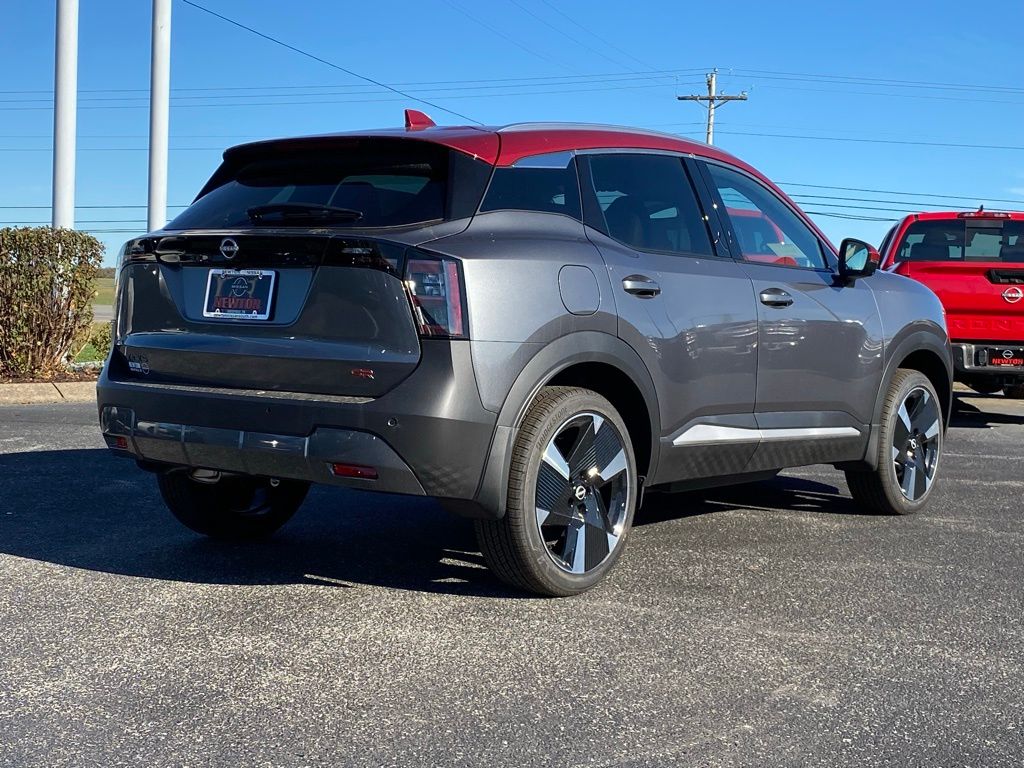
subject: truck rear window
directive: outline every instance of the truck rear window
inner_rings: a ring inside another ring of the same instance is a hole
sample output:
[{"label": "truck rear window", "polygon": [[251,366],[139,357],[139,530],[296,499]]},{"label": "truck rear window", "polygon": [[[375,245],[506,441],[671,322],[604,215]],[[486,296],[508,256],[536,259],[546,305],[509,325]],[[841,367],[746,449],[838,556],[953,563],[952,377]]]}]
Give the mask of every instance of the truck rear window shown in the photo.
[{"label": "truck rear window", "polygon": [[393,227],[446,219],[450,149],[422,142],[361,142],[305,149],[287,145],[262,147],[233,159],[231,154],[209,183],[207,192],[165,227],[171,230],[232,228],[254,226],[316,226],[368,228]]},{"label": "truck rear window", "polygon": [[899,261],[985,261],[1024,262],[1024,221],[1005,219],[950,219],[952,220],[919,221],[910,225],[897,249],[895,259]]}]

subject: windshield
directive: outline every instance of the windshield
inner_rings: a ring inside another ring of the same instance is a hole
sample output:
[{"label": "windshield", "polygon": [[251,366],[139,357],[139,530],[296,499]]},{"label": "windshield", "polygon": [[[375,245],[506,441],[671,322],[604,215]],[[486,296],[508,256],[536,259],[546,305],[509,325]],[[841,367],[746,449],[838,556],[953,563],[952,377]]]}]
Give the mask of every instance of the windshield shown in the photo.
[{"label": "windshield", "polygon": [[1020,220],[976,218],[915,222],[908,228],[897,250],[896,261],[985,261],[1024,262],[1024,221]]},{"label": "windshield", "polygon": [[213,229],[256,226],[392,227],[445,219],[449,149],[419,142],[392,142],[300,150],[270,146],[257,155],[233,163],[230,157],[214,178],[223,182],[204,195],[171,222],[165,229]]}]

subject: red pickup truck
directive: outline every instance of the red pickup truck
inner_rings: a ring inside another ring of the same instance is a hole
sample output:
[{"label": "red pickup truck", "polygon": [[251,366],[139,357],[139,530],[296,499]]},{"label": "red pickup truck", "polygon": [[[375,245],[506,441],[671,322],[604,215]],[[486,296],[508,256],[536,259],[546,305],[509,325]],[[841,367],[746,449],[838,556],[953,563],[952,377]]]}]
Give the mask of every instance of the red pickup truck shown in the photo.
[{"label": "red pickup truck", "polygon": [[981,209],[975,213],[929,212],[907,216],[889,231],[881,245],[882,268],[908,276],[925,284],[938,295],[945,309],[956,369],[954,378],[981,393],[1003,392],[1010,397],[1024,397],[1024,213],[988,212]]}]

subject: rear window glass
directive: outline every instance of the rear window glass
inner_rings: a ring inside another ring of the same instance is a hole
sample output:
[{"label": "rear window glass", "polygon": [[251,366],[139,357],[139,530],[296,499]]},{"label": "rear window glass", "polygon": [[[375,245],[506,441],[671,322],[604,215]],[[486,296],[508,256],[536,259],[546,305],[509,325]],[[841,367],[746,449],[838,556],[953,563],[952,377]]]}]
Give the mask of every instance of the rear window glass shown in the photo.
[{"label": "rear window glass", "polygon": [[243,227],[255,224],[267,226],[318,226],[371,228],[399,226],[445,219],[450,149],[424,143],[366,143],[306,150],[268,148],[264,153],[221,168],[215,178],[224,177],[224,181],[195,202],[168,225],[166,229],[207,229]]},{"label": "rear window glass", "polygon": [[933,221],[918,221],[909,226],[897,249],[895,257],[897,261],[991,261],[1024,262],[1024,221],[1000,219],[953,219]]},{"label": "rear window glass", "polygon": [[590,167],[595,193],[604,217],[607,234],[622,243],[643,250],[713,256],[709,234],[698,205],[695,193],[680,158],[671,156],[624,153],[606,155],[595,155],[590,158]]},{"label": "rear window glass", "polygon": [[579,220],[582,218],[575,161],[567,152],[527,159],[514,166],[496,168],[480,209],[483,212],[502,210],[516,210],[563,214]]}]

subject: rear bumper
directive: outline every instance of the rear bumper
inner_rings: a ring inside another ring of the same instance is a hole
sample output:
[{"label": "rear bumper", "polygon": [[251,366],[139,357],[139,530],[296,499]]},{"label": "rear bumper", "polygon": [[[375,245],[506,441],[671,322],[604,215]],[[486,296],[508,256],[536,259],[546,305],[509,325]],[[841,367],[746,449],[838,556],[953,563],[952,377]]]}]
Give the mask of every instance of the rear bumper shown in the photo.
[{"label": "rear bumper", "polygon": [[[182,466],[368,488],[412,495],[425,495],[424,489],[409,466],[379,437],[367,432],[326,427],[316,429],[308,436],[298,436],[142,420],[129,408],[121,406],[102,406],[100,413],[101,427],[108,446],[116,452],[130,455],[148,464]],[[378,477],[371,479],[337,477],[331,469],[335,463],[371,468]]]},{"label": "rear bumper", "polygon": [[1024,370],[1016,367],[1010,368],[1005,366],[982,364],[978,363],[978,353],[983,350],[995,347],[1015,349],[1024,349],[1024,341],[1011,343],[1007,342],[990,343],[980,342],[957,342],[951,344],[954,364],[956,374],[955,378],[960,381],[967,379],[995,378],[1008,383],[1019,382],[1024,378]]},{"label": "rear bumper", "polygon": [[[285,478],[387,492],[429,496],[472,503],[453,505],[466,514],[488,517],[500,515],[498,510],[474,509],[498,416],[482,407],[476,385],[468,342],[424,341],[421,362],[414,373],[388,393],[376,399],[148,383],[142,375],[103,373],[96,389],[101,425],[107,444],[118,454],[134,457],[146,465],[182,466]],[[378,478],[340,477],[332,474],[331,465],[337,463],[374,468]]]}]

